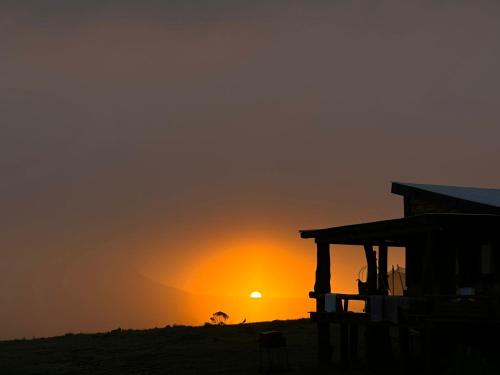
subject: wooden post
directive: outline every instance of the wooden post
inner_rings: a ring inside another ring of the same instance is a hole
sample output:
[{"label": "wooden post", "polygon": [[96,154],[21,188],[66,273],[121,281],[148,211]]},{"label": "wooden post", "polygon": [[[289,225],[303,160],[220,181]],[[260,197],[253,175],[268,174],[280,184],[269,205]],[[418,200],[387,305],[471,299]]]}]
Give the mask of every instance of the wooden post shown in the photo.
[{"label": "wooden post", "polygon": [[[329,243],[317,240],[317,262],[315,278],[314,292],[320,294],[330,293],[331,291],[330,278],[331,280],[330,265],[330,256]],[[317,298],[317,312],[324,312],[324,298]]]},{"label": "wooden post", "polygon": [[[388,248],[386,244],[383,244],[378,247],[379,252],[378,261],[378,286],[379,294],[384,295],[388,295],[387,265],[388,261]],[[379,335],[378,333],[378,338],[382,356],[384,361],[389,361],[392,357],[391,345],[390,336],[390,327],[387,325],[381,325]]]},{"label": "wooden post", "polygon": [[[390,339],[388,326],[379,324],[368,325],[366,333],[366,349],[367,359],[370,365],[376,368],[381,366],[384,362],[390,358]],[[379,246],[379,272],[377,277],[377,261],[375,253],[371,244],[365,244],[364,247],[367,260],[368,276],[367,274],[368,290],[368,294],[372,295],[378,293],[387,292],[387,246],[383,245]],[[371,307],[369,303],[367,305],[367,312],[370,312]],[[377,279],[379,286],[377,289]]]},{"label": "wooden post", "polygon": [[377,274],[376,257],[375,253],[371,244],[365,244],[364,246],[365,254],[367,262],[367,282],[368,294],[375,294],[377,289]]},{"label": "wooden post", "polygon": [[433,325],[429,322],[424,323],[422,342],[423,348],[422,347],[423,355],[424,370],[427,374],[431,372],[433,368]]},{"label": "wooden post", "polygon": [[401,360],[404,367],[408,366],[409,357],[410,353],[410,342],[409,329],[405,321],[404,324],[406,325],[400,325],[399,328],[399,332],[400,352]]},{"label": "wooden post", "polygon": [[386,244],[382,245],[379,245],[378,250],[379,248],[378,267],[378,289],[380,294],[384,295],[388,295],[387,274],[387,266],[388,252],[388,248]]},{"label": "wooden post", "polygon": [[340,325],[340,360],[343,365],[348,365],[349,361],[349,350],[348,352],[349,345],[349,341],[348,343],[349,338],[348,334],[349,328],[348,323],[344,322],[343,321]]},{"label": "wooden post", "polygon": [[422,276],[423,292],[425,294],[429,294],[434,292],[434,286],[435,282],[434,277],[434,273],[433,254],[438,250],[437,247],[438,240],[436,232],[431,231],[427,233],[427,234],[423,258]]},{"label": "wooden post", "polygon": [[349,330],[350,358],[351,362],[353,362],[357,361],[358,343],[358,324],[355,322],[351,322]]},{"label": "wooden post", "polygon": [[[321,294],[330,293],[331,289],[330,281],[331,277],[330,268],[330,258],[329,243],[317,239],[317,263],[315,279],[314,291]],[[328,317],[318,313],[317,327],[318,331],[318,360],[321,365],[327,365],[331,363],[332,355],[330,340],[330,323]],[[316,311],[319,313],[325,313],[325,300],[321,297],[316,297]]]},{"label": "wooden post", "polygon": [[418,242],[414,240],[408,242],[405,247],[405,255],[406,277],[407,295],[418,296],[422,295],[422,290],[420,287],[421,283],[420,279],[421,265],[422,265],[419,261],[419,254],[422,253],[418,251],[420,247]]},{"label": "wooden post", "polygon": [[[367,264],[367,293],[371,295],[376,293],[377,285],[377,280],[376,257],[375,253],[371,244],[365,244],[364,247]],[[374,357],[376,354],[376,350],[377,344],[375,341],[375,334],[373,325],[368,325],[366,331],[366,355],[369,366],[372,366],[374,361]],[[368,300],[366,306],[366,312],[370,313],[371,309],[370,300]]]},{"label": "wooden post", "polygon": [[330,281],[331,276],[330,271],[330,252],[329,243],[317,240],[317,262],[316,275],[314,289],[315,293],[330,293],[331,290]]}]

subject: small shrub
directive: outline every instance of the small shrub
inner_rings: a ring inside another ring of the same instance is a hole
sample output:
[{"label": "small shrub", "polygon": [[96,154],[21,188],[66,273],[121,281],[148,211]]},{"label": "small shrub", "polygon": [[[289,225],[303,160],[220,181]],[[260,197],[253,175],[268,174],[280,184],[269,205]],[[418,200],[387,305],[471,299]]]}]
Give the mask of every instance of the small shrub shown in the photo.
[{"label": "small shrub", "polygon": [[217,325],[221,325],[219,326],[225,325],[228,319],[229,319],[229,315],[224,312],[220,311],[217,312],[213,313],[211,317],[210,318],[210,322],[212,322],[208,324]]}]

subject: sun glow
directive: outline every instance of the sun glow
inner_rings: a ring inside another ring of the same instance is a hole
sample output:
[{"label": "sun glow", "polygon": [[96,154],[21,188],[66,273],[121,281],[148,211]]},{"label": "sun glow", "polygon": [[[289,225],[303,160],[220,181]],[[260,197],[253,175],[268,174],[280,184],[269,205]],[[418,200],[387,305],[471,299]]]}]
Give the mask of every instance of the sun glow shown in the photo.
[{"label": "sun glow", "polygon": [[[314,308],[312,300],[307,298],[307,291],[311,288],[315,267],[315,258],[305,245],[304,249],[300,248],[301,242],[296,243],[271,239],[252,238],[258,236],[254,233],[251,238],[241,235],[213,241],[189,268],[189,272],[183,275],[183,289],[197,296],[197,301],[191,308],[196,318],[196,324],[203,324],[214,311],[223,311],[230,315],[232,322],[250,322],[297,318],[307,316],[307,312]],[[253,292],[261,293],[259,297],[254,297]]]},{"label": "sun glow", "polygon": [[262,297],[262,293],[258,291],[254,291],[250,293],[250,298],[257,299],[263,298]]}]

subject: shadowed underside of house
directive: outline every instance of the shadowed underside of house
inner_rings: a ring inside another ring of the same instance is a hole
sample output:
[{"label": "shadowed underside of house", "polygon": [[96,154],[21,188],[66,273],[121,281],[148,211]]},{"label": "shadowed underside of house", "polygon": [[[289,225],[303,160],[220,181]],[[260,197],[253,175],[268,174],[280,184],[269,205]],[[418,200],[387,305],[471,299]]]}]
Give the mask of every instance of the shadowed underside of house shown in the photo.
[{"label": "shadowed underside of house", "polygon": [[[332,356],[329,329],[331,323],[340,324],[340,357],[343,362],[355,361],[357,356],[358,328],[362,325],[366,336],[366,360],[375,367],[390,361],[393,352],[389,337],[389,329],[397,330],[400,358],[407,362],[417,357],[427,366],[435,366],[437,362],[445,360],[449,354],[464,347],[482,346],[500,327],[500,189],[487,189],[401,183],[392,183],[392,192],[404,196],[404,217],[395,219],[321,229],[300,231],[301,237],[315,239],[317,251],[317,265],[314,289],[309,296],[316,299],[316,311],[310,317],[318,323],[319,362],[323,364],[330,363]],[[366,282],[359,282],[359,294],[344,294],[332,293],[331,270],[342,265],[330,265],[330,245],[358,245],[364,247],[367,269]],[[389,292],[387,273],[388,250],[392,247],[404,248],[406,273],[405,288],[402,297]],[[361,300],[367,302],[363,313],[349,311],[349,300]],[[421,349],[418,354],[413,349],[411,333],[418,333]],[[487,357],[488,347],[479,349]]]}]

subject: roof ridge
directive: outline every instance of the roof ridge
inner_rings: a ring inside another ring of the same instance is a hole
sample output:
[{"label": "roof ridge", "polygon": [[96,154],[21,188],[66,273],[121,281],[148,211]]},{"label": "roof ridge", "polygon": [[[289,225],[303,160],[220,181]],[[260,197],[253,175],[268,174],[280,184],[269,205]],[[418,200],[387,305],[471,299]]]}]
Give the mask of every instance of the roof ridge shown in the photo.
[{"label": "roof ridge", "polygon": [[447,187],[451,188],[468,189],[493,190],[500,190],[500,188],[485,187],[471,186],[458,185],[438,184],[428,184],[420,183],[408,182],[396,181],[392,181],[392,183],[401,184],[399,185],[415,186],[419,186],[440,187]]}]

